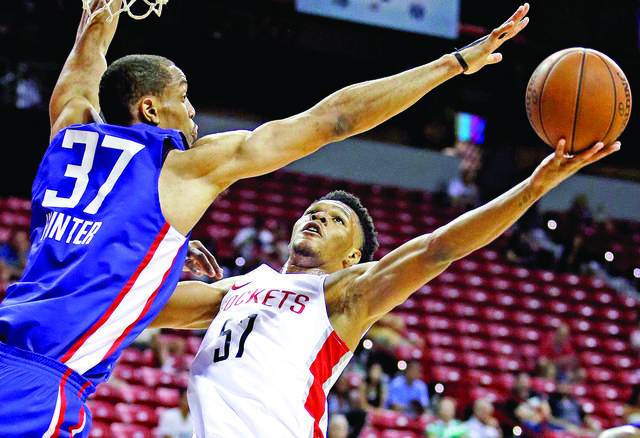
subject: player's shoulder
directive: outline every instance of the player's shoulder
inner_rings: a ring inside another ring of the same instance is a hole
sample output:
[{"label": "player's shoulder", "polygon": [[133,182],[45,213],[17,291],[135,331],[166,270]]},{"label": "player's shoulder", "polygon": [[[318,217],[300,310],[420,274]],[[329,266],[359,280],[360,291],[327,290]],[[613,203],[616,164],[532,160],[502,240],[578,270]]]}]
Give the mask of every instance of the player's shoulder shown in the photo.
[{"label": "player's shoulder", "polygon": [[327,277],[325,281],[325,291],[337,289],[341,291],[346,291],[352,283],[363,275],[377,263],[375,260],[374,262],[370,262],[358,264],[352,266],[330,274]]}]

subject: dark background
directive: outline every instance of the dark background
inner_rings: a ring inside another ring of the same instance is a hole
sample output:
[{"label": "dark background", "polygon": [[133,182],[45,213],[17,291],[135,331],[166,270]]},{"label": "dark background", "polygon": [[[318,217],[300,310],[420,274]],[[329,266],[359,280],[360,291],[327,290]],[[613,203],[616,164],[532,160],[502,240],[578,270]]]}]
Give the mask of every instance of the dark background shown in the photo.
[{"label": "dark background", "polygon": [[[181,67],[188,77],[190,99],[198,111],[244,116],[262,121],[289,116],[306,109],[330,93],[350,84],[391,74],[425,63],[472,41],[503,22],[520,4],[514,1],[490,1],[461,0],[461,35],[456,41],[300,14],[295,11],[293,1],[260,0],[208,1],[170,0],[159,19],[154,15],[137,22],[123,15],[107,61],[129,53],[153,53],[168,57]],[[455,111],[473,112],[489,118],[489,129],[507,141],[520,156],[529,157],[521,167],[525,168],[550,150],[535,135],[528,123],[524,109],[525,90],[530,74],[545,57],[560,49],[576,46],[589,47],[603,52],[615,60],[627,75],[633,92],[638,76],[638,1],[632,0],[603,2],[532,0],[530,14],[531,22],[522,34],[502,47],[503,62],[467,77],[457,77],[437,88],[410,109],[364,136],[423,148],[440,149],[451,144],[429,142],[424,133],[425,125],[434,120],[450,123]],[[48,141],[47,103],[56,78],[73,43],[81,11],[81,0],[10,0],[0,6],[0,127],[2,134],[2,167],[0,183],[0,196],[15,195],[29,197],[31,182]],[[640,166],[636,160],[639,136],[632,109],[631,121],[622,136],[623,150],[584,172],[640,181]],[[32,77],[40,88],[42,101],[27,110],[15,107],[15,81],[16,77]]]}]

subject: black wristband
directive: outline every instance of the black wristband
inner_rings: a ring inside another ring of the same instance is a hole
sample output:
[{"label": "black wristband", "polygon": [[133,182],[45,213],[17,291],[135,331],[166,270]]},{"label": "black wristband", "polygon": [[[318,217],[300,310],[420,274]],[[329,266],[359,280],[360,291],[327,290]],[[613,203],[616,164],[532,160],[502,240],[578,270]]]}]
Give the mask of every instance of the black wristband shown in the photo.
[{"label": "black wristband", "polygon": [[453,54],[458,61],[462,68],[463,68],[463,72],[465,72],[467,71],[469,67],[468,65],[462,56],[458,51],[454,52],[453,53]]}]

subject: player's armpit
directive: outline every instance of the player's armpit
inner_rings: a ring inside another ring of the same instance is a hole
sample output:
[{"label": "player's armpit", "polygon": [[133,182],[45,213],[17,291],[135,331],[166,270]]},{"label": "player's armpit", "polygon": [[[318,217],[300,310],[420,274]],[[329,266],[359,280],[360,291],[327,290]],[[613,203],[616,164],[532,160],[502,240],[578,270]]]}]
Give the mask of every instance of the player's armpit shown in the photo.
[{"label": "player's armpit", "polygon": [[149,327],[154,328],[197,329],[206,329],[217,314],[224,296],[237,277],[231,277],[212,284],[196,281],[185,281],[178,284],[171,298]]},{"label": "player's armpit", "polygon": [[431,234],[426,234],[415,238],[392,251],[361,275],[355,279],[349,288],[352,292],[359,291],[363,297],[363,303],[360,314],[362,318],[367,318],[366,323],[370,325],[402,303],[414,292],[446,269],[452,261],[446,254],[436,248],[437,242],[433,240]]}]

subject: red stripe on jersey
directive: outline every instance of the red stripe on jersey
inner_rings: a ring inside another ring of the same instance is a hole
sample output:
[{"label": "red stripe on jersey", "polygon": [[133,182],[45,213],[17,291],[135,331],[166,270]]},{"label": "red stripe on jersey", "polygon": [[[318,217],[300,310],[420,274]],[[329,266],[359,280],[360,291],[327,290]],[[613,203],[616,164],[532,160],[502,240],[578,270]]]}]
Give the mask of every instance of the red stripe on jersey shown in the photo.
[{"label": "red stripe on jersey", "polygon": [[72,436],[84,429],[85,415],[84,406],[81,406],[80,411],[79,420],[77,424],[70,427],[68,431],[69,431],[70,436]]},{"label": "red stripe on jersey", "polygon": [[93,326],[74,344],[60,360],[62,362],[68,361],[73,355],[91,335],[97,331],[108,319],[118,306],[135,283],[141,273],[151,260],[155,252],[169,230],[170,226],[166,221],[163,227],[153,243],[145,257],[134,273],[130,278],[125,286],[120,292],[111,305],[94,326]]},{"label": "red stripe on jersey", "polygon": [[324,438],[324,433],[320,428],[319,424],[325,412],[326,402],[326,394],[323,388],[324,383],[332,376],[332,370],[338,363],[343,356],[350,351],[335,331],[332,331],[325,341],[310,367],[311,374],[313,375],[313,381],[309,391],[305,405],[305,409],[310,413],[314,420],[314,438]]},{"label": "red stripe on jersey", "polygon": [[112,354],[120,345],[125,338],[133,328],[138,324],[140,320],[144,317],[151,306],[154,300],[169,274],[176,260],[177,254],[176,254],[169,268],[165,273],[160,284],[157,288],[148,299],[142,311],[138,317],[133,323],[129,325],[115,342],[109,350],[105,355],[102,360],[104,360]]},{"label": "red stripe on jersey", "polygon": [[[78,423],[72,426],[68,430],[71,436],[79,432],[84,429],[85,413],[84,406],[81,406],[79,414],[79,419]],[[78,393],[78,399],[82,400],[82,395],[87,388],[91,385],[91,381],[87,381],[80,389]]]},{"label": "red stripe on jersey", "polygon": [[59,436],[61,427],[64,420],[65,413],[66,409],[66,401],[65,388],[66,382],[72,371],[71,369],[67,369],[62,378],[59,386],[60,402],[60,408],[56,425],[50,438],[55,438]]}]

